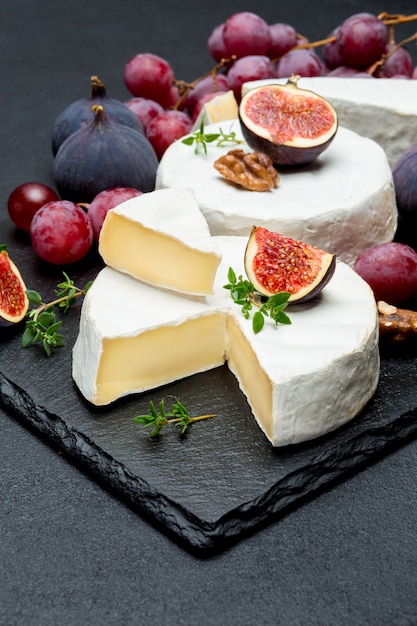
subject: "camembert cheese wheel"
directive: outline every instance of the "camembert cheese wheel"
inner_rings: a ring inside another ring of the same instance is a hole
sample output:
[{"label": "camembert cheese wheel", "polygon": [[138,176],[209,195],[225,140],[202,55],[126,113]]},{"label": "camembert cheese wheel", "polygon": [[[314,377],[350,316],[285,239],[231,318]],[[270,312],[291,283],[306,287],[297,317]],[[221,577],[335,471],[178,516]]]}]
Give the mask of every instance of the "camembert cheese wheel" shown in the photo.
[{"label": "camembert cheese wheel", "polygon": [[378,327],[375,300],[369,287],[349,266],[339,261],[333,278],[316,299],[308,303],[290,306],[287,310],[292,325],[277,325],[268,318],[262,331],[254,335],[251,320],[245,319],[239,306],[235,305],[224,285],[228,280],[228,269],[232,266],[237,275],[244,274],[244,252],[248,238],[236,236],[214,237],[222,258],[215,281],[213,294],[205,297],[193,297],[151,286],[108,266],[100,272],[83,301],[78,337],[73,348],[73,378],[85,398],[95,405],[106,405],[128,394],[139,393],[227,363],[236,377],[260,427],[273,446],[284,446],[315,438],[331,431],[354,418],[375,392],[379,376]]},{"label": "camembert cheese wheel", "polygon": [[[213,165],[215,160],[236,146],[230,145],[219,147],[214,142],[207,144],[207,153],[195,154],[194,148],[178,140],[167,149],[158,167],[156,185],[159,189],[178,187],[192,190],[213,235],[249,235],[254,224],[316,246],[334,254],[351,265],[359,254],[373,245],[393,240],[397,225],[397,210],[391,169],[384,151],[376,142],[340,126],[335,137],[328,149],[312,163],[304,167],[292,169],[279,169],[280,182],[276,188],[266,192],[249,191],[229,182],[217,172]],[[240,126],[236,119],[206,127],[205,133],[232,132],[243,142]],[[247,151],[252,151],[244,142],[240,147]]]}]

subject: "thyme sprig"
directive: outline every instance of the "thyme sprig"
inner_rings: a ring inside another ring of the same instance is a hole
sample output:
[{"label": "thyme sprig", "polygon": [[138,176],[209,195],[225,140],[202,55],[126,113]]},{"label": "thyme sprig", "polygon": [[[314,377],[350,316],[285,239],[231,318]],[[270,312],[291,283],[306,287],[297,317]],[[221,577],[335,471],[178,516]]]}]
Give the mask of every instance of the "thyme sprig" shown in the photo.
[{"label": "thyme sprig", "polygon": [[236,132],[232,131],[228,133],[224,132],[220,127],[219,132],[213,133],[205,133],[204,116],[203,116],[198,130],[181,140],[183,144],[191,146],[191,145],[195,144],[194,151],[197,154],[202,151],[207,155],[207,144],[217,142],[214,144],[218,147],[222,147],[227,144],[235,145],[244,143],[244,140],[236,137]]},{"label": "thyme sprig", "polygon": [[48,303],[43,302],[42,297],[37,291],[28,289],[26,293],[30,304],[36,305],[27,312],[26,326],[22,338],[22,347],[26,348],[34,344],[41,344],[45,353],[49,357],[52,353],[52,348],[61,347],[64,345],[64,335],[58,331],[62,328],[62,320],[58,319],[54,309],[56,306],[65,315],[78,298],[85,295],[93,282],[90,281],[82,288],[76,286],[71,278],[63,271],[64,280],[57,284],[55,291],[56,298]]},{"label": "thyme sprig", "polygon": [[242,307],[242,313],[246,319],[250,318],[251,312],[254,306],[258,308],[252,316],[252,327],[255,334],[259,333],[264,326],[265,321],[265,317],[269,317],[277,324],[291,324],[291,320],[284,310],[287,307],[289,298],[291,294],[287,292],[281,292],[269,297],[263,296],[256,291],[254,286],[248,279],[243,279],[242,275],[237,276],[232,267],[229,267],[228,274],[228,284],[224,285],[225,289],[229,290],[234,303]]},{"label": "thyme sprig", "polygon": [[145,428],[152,428],[149,436],[153,438],[158,436],[160,432],[166,425],[173,424],[181,429],[181,435],[184,435],[189,426],[195,422],[210,418],[215,417],[215,414],[210,414],[193,417],[191,417],[187,409],[177,396],[172,404],[171,411],[166,412],[164,399],[160,401],[158,406],[159,413],[152,400],[150,403],[150,413],[136,416],[131,420],[141,425]]}]

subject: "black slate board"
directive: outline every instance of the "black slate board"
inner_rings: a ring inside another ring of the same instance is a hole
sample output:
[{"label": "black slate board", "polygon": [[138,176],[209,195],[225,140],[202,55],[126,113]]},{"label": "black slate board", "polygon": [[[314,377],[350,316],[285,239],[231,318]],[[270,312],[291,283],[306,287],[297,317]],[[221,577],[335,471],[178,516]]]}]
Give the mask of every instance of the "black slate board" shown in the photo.
[{"label": "black slate board", "polygon": [[[377,393],[360,416],[350,424],[319,440],[285,449],[274,449],[259,430],[244,397],[226,366],[197,375],[148,393],[123,399],[110,407],[97,409],[84,401],[71,379],[71,349],[78,331],[79,310],[78,305],[63,319],[67,346],[58,350],[48,359],[35,346],[25,350],[20,347],[22,327],[0,334],[0,405],[11,415],[29,427],[84,471],[188,550],[206,556],[215,554],[267,524],[276,521],[292,507],[299,505],[414,437],[417,433],[417,402],[414,391],[414,354],[387,355],[382,358],[381,378]],[[151,440],[146,432],[131,421],[133,416],[148,410],[150,400],[157,402],[163,397],[168,404],[174,395],[180,397],[194,415],[213,411],[218,416],[193,426],[183,439],[175,428],[167,429],[157,441]],[[50,299],[63,270],[46,266],[36,259],[27,241],[6,224],[2,229],[2,242],[6,242],[29,287],[40,291],[45,299]],[[78,285],[96,276],[101,266],[94,255],[82,267],[65,268]]]}]

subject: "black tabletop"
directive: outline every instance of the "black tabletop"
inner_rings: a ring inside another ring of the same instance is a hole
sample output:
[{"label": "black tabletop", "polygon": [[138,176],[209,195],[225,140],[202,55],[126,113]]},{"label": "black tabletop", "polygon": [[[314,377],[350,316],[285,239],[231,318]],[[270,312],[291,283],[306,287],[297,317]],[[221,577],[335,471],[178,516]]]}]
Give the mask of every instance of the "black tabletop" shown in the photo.
[{"label": "black tabletop", "polygon": [[[193,624],[372,625],[409,625],[417,623],[417,441],[414,440],[295,509],[279,520],[210,559],[193,556],[107,491],[7,413],[0,410],[0,621],[2,625],[110,624],[189,625]],[[98,74],[106,84],[110,96],[124,100],[129,97],[122,79],[124,64],[137,52],[150,51],[169,59],[177,77],[190,81],[210,69],[213,64],[207,51],[207,39],[214,26],[238,10],[252,10],[271,22],[289,22],[312,41],[326,36],[341,20],[355,12],[394,10],[383,2],[350,0],[344,3],[319,0],[312,6],[304,0],[279,5],[266,0],[245,3],[212,1],[204,4],[189,0],[178,3],[93,0],[81,2],[18,0],[0,5],[1,143],[0,225],[5,224],[6,200],[13,187],[28,180],[51,182],[50,130],[53,120],[69,102],[85,95],[91,74]],[[396,2],[395,13],[411,14],[415,9],[411,0]]]}]

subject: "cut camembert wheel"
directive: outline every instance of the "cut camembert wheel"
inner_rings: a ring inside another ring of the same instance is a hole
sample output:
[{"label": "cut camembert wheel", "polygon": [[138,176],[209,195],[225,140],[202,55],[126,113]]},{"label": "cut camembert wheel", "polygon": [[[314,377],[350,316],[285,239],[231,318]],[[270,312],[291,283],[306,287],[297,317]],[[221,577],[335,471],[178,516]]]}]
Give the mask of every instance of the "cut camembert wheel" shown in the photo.
[{"label": "cut camembert wheel", "polygon": [[363,280],[346,264],[338,261],[335,274],[316,301],[289,307],[291,325],[275,325],[269,318],[262,331],[254,335],[251,320],[245,319],[224,288],[230,267],[242,274],[247,237],[227,236],[213,238],[223,257],[215,279],[213,295],[196,297],[156,288],[108,266],[99,273],[83,302],[79,333],[73,351],[73,378],[86,399],[96,405],[106,405],[126,395],[146,391],[221,365],[226,361],[236,377],[260,427],[273,446],[282,446],[312,439],[329,432],[354,418],[375,392],[379,375],[378,329],[376,306],[372,292]]},{"label": "cut camembert wheel", "polygon": [[213,284],[221,256],[210,234],[208,226],[193,195],[185,189],[166,189],[140,195],[125,202],[108,212],[100,234],[99,251],[106,264],[141,280],[157,286],[195,295],[205,295],[213,292]]},{"label": "cut camembert wheel", "polygon": [[[280,185],[268,192],[249,192],[225,180],[214,168],[214,161],[231,149],[230,145],[219,147],[212,143],[207,144],[207,153],[195,154],[194,149],[178,140],[167,149],[158,167],[156,186],[160,188],[178,187],[192,190],[213,235],[249,235],[254,223],[292,238],[304,241],[336,255],[351,265],[360,253],[375,244],[392,240],[397,227],[397,211],[391,170],[384,150],[374,141],[340,126],[332,143],[325,152],[309,165],[294,169],[279,169]],[[243,139],[237,119],[207,126],[205,133],[235,132],[237,138]],[[247,144],[242,144],[243,149],[251,151]]]}]

